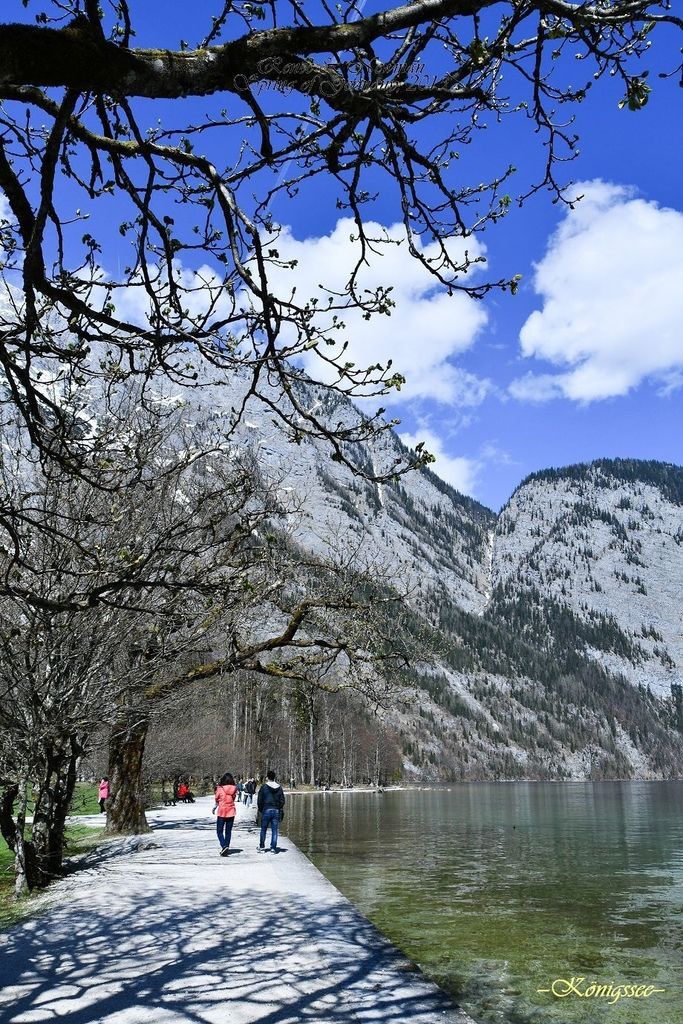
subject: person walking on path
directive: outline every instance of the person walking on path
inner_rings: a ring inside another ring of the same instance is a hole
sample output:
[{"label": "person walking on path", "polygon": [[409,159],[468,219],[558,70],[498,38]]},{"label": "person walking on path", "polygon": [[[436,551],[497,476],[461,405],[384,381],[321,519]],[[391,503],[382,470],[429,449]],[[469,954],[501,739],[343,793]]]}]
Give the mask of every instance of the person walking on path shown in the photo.
[{"label": "person walking on path", "polygon": [[106,800],[109,798],[110,788],[108,777],[104,776],[100,781],[98,793],[100,813],[104,813],[106,809],[105,804]]},{"label": "person walking on path", "polygon": [[281,785],[276,780],[276,776],[274,770],[268,770],[266,781],[259,790],[257,800],[258,811],[261,815],[261,826],[259,848],[259,852],[264,852],[267,829],[271,827],[271,839],[270,848],[272,852],[277,852],[278,831],[280,822],[284,816],[285,795]]},{"label": "person walking on path", "polygon": [[253,801],[253,797],[256,791],[256,783],[253,778],[249,778],[244,788],[244,800],[245,806],[251,806]]},{"label": "person walking on path", "polygon": [[221,777],[215,791],[215,805],[213,810],[217,813],[217,836],[221,848],[220,855],[224,856],[228,855],[233,825],[236,814],[235,800],[237,792],[234,778],[230,773],[226,773]]}]

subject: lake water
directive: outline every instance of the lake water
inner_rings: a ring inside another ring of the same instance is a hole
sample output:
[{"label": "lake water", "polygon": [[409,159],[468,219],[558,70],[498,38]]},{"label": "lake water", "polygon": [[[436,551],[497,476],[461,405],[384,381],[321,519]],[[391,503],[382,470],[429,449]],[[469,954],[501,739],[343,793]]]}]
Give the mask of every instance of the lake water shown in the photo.
[{"label": "lake water", "polygon": [[[288,833],[323,873],[428,974],[448,989],[477,1021],[577,1024],[683,1024],[683,782],[658,783],[544,784],[477,784],[379,794],[302,794],[287,801]],[[592,986],[643,985],[665,990],[637,997],[590,995]],[[545,991],[554,984],[561,997]]]}]

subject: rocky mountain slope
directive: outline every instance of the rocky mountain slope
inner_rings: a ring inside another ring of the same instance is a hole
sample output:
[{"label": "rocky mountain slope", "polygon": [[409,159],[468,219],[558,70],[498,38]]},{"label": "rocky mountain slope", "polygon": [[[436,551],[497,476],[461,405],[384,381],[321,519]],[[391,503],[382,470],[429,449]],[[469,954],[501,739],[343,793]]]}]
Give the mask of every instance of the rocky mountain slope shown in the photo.
[{"label": "rocky mountain slope", "polygon": [[[294,517],[296,540],[307,550],[323,554],[351,552],[372,574],[390,578],[405,595],[402,629],[412,641],[416,661],[400,680],[413,695],[412,706],[389,715],[403,750],[406,771],[422,777],[515,778],[664,777],[683,773],[683,637],[683,468],[659,463],[617,459],[537,473],[522,482],[499,516],[454,490],[429,471],[413,472],[394,483],[374,485],[331,459],[325,444],[307,439],[293,446],[265,408],[250,403],[240,429],[242,443],[254,449],[263,473],[279,486],[284,500],[300,510]],[[386,463],[402,455],[401,441],[388,433],[377,450],[358,445],[348,450],[358,470],[373,471],[373,458]],[[306,397],[336,425],[358,415],[348,401],[312,393]]]},{"label": "rocky mountain slope", "polygon": [[[304,438],[297,446],[288,441],[280,428],[255,401],[249,406],[241,428],[242,439],[253,446],[262,470],[270,479],[277,480],[285,503],[301,510],[295,518],[297,539],[306,549],[319,553],[354,551],[357,558],[382,573],[386,572],[412,596],[411,603],[420,608],[436,603],[442,595],[465,610],[481,612],[490,596],[491,541],[496,517],[490,510],[454,490],[429,471],[408,473],[395,483],[372,484],[343,465],[332,461],[326,443]],[[347,455],[361,473],[376,474],[378,469],[406,456],[406,451],[395,433],[385,434],[373,450],[364,445],[349,445]],[[310,393],[308,402],[324,407],[325,415],[336,424],[350,424],[358,415],[347,400]]]},{"label": "rocky mountain slope", "polygon": [[[578,617],[578,631],[587,653],[611,671],[650,688],[657,696],[670,697],[672,684],[683,683],[683,469],[662,463],[628,460],[600,460],[595,463],[536,473],[519,487],[498,517],[492,573],[493,604],[501,616],[511,616],[523,605],[535,608],[550,630],[558,608],[567,607]],[[531,635],[533,627],[523,627]]]}]

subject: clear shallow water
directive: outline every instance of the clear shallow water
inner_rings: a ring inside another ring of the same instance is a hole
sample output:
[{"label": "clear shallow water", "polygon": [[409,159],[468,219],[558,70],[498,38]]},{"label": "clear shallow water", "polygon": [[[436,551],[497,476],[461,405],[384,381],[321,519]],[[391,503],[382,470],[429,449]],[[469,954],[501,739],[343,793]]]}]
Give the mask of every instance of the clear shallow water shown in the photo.
[{"label": "clear shallow water", "polygon": [[[546,784],[472,784],[441,789],[373,794],[296,795],[288,803],[288,833],[294,841],[345,895],[432,977],[449,989],[476,1020],[568,1024],[683,1024],[683,782],[658,783]],[[584,993],[590,985],[650,985],[666,991],[643,998],[623,998],[610,1005],[605,998],[571,993],[564,998],[536,991],[573,977],[586,979],[576,985]]]}]

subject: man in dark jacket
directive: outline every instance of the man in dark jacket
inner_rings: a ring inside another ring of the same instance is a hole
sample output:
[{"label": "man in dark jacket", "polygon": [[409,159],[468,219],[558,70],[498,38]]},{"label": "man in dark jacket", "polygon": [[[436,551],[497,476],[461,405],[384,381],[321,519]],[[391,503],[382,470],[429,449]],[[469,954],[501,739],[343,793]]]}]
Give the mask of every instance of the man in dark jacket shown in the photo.
[{"label": "man in dark jacket", "polygon": [[268,770],[266,782],[259,789],[257,800],[258,811],[261,815],[261,824],[259,852],[265,852],[265,844],[267,829],[271,827],[271,841],[270,848],[273,853],[277,852],[277,847],[279,823],[284,816],[285,795],[281,786],[276,780],[275,771]]}]

